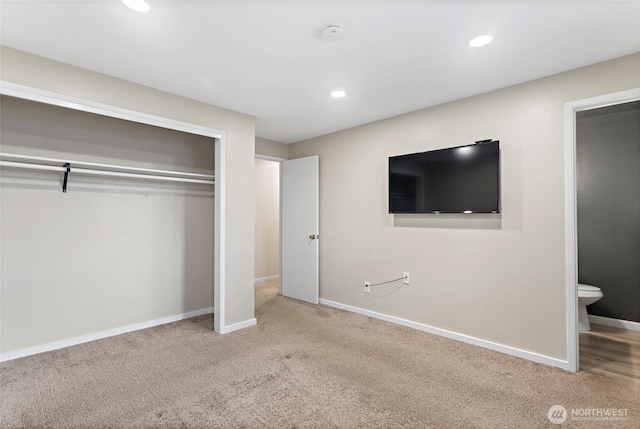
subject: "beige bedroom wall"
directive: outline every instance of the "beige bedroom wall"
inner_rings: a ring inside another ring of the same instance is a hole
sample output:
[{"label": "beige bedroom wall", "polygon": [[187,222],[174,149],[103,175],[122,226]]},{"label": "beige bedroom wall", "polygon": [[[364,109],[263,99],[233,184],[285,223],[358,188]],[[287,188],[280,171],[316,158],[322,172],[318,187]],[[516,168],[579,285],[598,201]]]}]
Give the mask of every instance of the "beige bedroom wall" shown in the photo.
[{"label": "beige bedroom wall", "polygon": [[255,187],[256,191],[255,234],[255,279],[263,279],[279,275],[279,183],[280,177],[279,162],[256,159]]},{"label": "beige bedroom wall", "polygon": [[254,197],[255,119],[250,116],[163,92],[155,89],[33,55],[2,46],[0,51],[1,59],[0,78],[4,81],[75,97],[90,101],[217,129],[224,132],[226,140],[226,157],[224,163],[226,175],[226,204],[224,208],[226,245],[225,270],[226,274],[225,317],[223,324],[227,326],[254,319],[254,289],[253,285],[254,243],[253,227]]},{"label": "beige bedroom wall", "polygon": [[[409,320],[561,360],[567,360],[565,283],[564,172],[564,103],[640,86],[640,53],[625,57],[316,138],[290,144],[290,159],[319,154],[320,160],[320,296],[324,299]],[[388,214],[387,193],[388,156],[467,144],[486,138],[500,139],[501,143],[502,215],[498,217],[452,215],[396,216]],[[411,272],[411,285],[380,287],[370,294],[363,294],[363,281],[379,282],[401,277],[404,272]]]},{"label": "beige bedroom wall", "polygon": [[277,158],[284,159],[288,159],[289,155],[289,145],[287,144],[274,141],[259,137],[256,137],[255,142],[255,153],[261,155]]}]

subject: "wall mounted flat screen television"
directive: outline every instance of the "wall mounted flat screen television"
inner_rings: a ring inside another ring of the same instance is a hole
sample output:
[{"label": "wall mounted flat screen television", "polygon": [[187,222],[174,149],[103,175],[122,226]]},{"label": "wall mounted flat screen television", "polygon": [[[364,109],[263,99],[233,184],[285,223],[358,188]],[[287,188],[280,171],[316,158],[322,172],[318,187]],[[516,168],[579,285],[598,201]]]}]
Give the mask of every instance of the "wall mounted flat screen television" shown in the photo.
[{"label": "wall mounted flat screen television", "polygon": [[405,213],[500,213],[500,156],[499,141],[488,140],[469,145],[404,155],[389,157],[389,213],[400,214]]}]

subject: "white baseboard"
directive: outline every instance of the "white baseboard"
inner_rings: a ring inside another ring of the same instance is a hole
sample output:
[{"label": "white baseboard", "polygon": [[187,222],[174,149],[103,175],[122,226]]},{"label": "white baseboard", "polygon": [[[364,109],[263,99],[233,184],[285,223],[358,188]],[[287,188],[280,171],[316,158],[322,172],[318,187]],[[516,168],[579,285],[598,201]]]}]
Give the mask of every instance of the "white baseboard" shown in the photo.
[{"label": "white baseboard", "polygon": [[325,305],[344,310],[361,314],[370,317],[405,326],[422,331],[493,350],[532,361],[567,370],[569,370],[569,362],[528,351],[515,348],[446,330],[384,314],[323,299],[320,299],[320,303]]},{"label": "white baseboard", "polygon": [[640,331],[640,323],[638,322],[623,320],[594,315],[589,315],[589,319],[590,323],[597,324],[629,330]]},{"label": "white baseboard", "polygon": [[225,326],[222,331],[221,334],[226,334],[239,330],[253,326],[257,324],[257,320],[256,318],[252,318],[245,321],[240,322],[230,325]]},{"label": "white baseboard", "polygon": [[203,309],[189,312],[125,326],[117,328],[105,330],[93,333],[31,347],[26,348],[0,354],[0,362],[6,361],[54,350],[76,345],[101,339],[148,328],[164,324],[182,320],[202,315],[213,313],[214,308],[211,307]]},{"label": "white baseboard", "polygon": [[275,276],[271,276],[259,278],[254,279],[254,282],[257,283],[265,282],[279,279],[279,275],[273,275]]}]

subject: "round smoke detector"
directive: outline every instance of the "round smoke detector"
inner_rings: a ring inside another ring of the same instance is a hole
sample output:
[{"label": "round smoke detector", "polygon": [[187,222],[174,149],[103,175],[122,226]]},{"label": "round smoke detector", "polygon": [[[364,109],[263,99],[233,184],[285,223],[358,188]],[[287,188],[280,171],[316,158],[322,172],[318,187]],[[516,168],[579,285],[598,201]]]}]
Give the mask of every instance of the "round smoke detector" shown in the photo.
[{"label": "round smoke detector", "polygon": [[330,24],[322,27],[322,38],[326,40],[337,40],[341,39],[344,33],[343,28],[341,24]]}]

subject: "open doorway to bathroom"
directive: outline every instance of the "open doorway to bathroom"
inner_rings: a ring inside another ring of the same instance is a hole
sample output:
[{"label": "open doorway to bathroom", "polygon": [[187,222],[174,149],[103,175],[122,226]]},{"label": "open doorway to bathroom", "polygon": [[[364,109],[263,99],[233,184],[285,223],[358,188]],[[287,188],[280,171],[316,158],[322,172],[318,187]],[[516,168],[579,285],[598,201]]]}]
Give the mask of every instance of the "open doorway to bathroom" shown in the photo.
[{"label": "open doorway to bathroom", "polygon": [[581,370],[603,373],[614,376],[640,379],[640,367],[637,363],[640,356],[640,259],[640,101],[636,100],[575,112],[576,249],[577,254],[579,366]]}]

